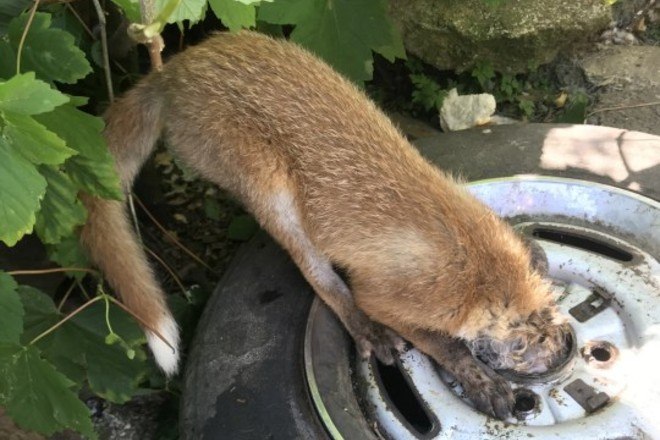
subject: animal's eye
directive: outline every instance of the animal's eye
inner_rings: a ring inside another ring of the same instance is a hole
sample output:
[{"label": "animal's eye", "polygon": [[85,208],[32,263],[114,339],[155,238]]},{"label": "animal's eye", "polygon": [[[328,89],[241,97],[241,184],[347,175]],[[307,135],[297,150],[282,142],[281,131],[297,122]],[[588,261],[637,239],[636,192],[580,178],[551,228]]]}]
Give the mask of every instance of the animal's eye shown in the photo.
[{"label": "animal's eye", "polygon": [[545,343],[546,337],[544,336],[540,336],[538,340],[538,342],[542,344],[544,341]]}]

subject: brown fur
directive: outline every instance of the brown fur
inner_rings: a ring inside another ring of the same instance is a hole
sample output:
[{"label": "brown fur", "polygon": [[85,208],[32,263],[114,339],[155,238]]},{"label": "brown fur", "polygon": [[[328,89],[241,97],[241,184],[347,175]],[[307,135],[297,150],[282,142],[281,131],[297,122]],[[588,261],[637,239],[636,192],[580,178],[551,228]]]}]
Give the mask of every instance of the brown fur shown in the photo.
[{"label": "brown fur", "polygon": [[[512,399],[508,385],[478,365],[468,349],[493,361],[493,365],[527,368],[525,354],[533,347],[543,360],[541,369],[550,367],[561,350],[561,329],[544,281],[531,267],[530,251],[513,231],[451,178],[424,160],[365,95],[324,63],[297,46],[249,32],[237,34],[221,34],[172,58],[162,73],[152,73],[108,110],[106,135],[126,191],[161,133],[176,154],[192,169],[237,196],[262,224],[289,252],[315,290],[338,315],[364,355],[373,350],[383,361],[392,362],[390,347],[402,345],[386,325],[430,355],[459,378],[479,408],[506,418]],[[134,237],[120,204],[86,197],[90,217],[82,237],[93,258],[126,304],[155,330],[168,314],[161,292]],[[332,263],[346,269],[351,289],[332,270]]]}]

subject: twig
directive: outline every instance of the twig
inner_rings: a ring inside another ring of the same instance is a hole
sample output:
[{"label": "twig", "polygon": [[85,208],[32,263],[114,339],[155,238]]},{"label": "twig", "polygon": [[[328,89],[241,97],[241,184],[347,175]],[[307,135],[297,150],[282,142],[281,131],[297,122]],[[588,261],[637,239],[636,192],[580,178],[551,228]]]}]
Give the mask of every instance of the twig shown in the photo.
[{"label": "twig", "polygon": [[585,119],[595,114],[608,111],[614,111],[633,108],[646,107],[651,106],[660,105],[660,101],[651,102],[638,104],[623,105],[611,107],[607,107],[595,110],[591,112],[586,115]]},{"label": "twig", "polygon": [[103,299],[103,296],[97,296],[76,309],[70,313],[64,318],[40,334],[30,341],[28,345],[32,345],[58,328],[66,322],[85,309],[90,306],[94,303],[99,301],[99,300]]},{"label": "twig", "polygon": [[84,286],[80,281],[81,280],[76,280],[76,283],[78,287],[82,293],[84,297],[88,300],[90,300],[91,297]]},{"label": "twig", "polygon": [[61,311],[62,308],[69,296],[72,292],[76,285],[76,284],[75,280],[73,283],[72,281],[70,286],[65,293],[58,305],[57,308],[58,311]]},{"label": "twig", "polygon": [[10,271],[6,273],[13,276],[20,275],[39,275],[52,273],[67,272],[82,272],[89,273],[95,275],[99,275],[99,272],[95,270],[86,268],[69,267],[65,268],[38,269],[32,270],[20,270]]},{"label": "twig", "polygon": [[109,100],[112,104],[114,100],[114,94],[111,75],[107,41],[105,13],[100,4],[99,0],[93,0],[94,7],[95,7],[99,22],[101,38],[101,42],[103,62]]},{"label": "twig", "polygon": [[16,69],[16,73],[20,75],[20,67],[23,47],[26,39],[29,28],[30,28],[40,2],[40,0],[35,0],[29,14],[28,20],[21,36],[17,50]]},{"label": "twig", "polygon": [[143,245],[144,249],[155,259],[161,264],[172,277],[181,290],[184,296],[186,296],[186,289],[182,282],[171,267],[153,251],[145,245]]},{"label": "twig", "polygon": [[159,331],[153,328],[149,325],[141,318],[133,312],[126,306],[117,299],[106,294],[106,297],[112,302],[134,318],[145,328],[156,335],[160,339],[169,347],[170,347],[174,353],[176,350],[174,346],[165,338],[162,335]]},{"label": "twig", "polygon": [[[147,44],[152,67],[153,70],[157,71],[161,71],[163,66],[162,56],[161,53],[164,47],[164,43],[160,34],[158,34],[152,38]],[[152,24],[155,17],[155,0],[140,0],[140,11],[142,23],[147,24]]]},{"label": "twig", "polygon": [[140,207],[150,219],[158,229],[177,245],[181,249],[197,262],[213,273],[215,273],[215,271],[199,257],[182,244],[182,243],[161,225],[149,211],[137,196],[134,196],[135,201],[137,202]]},{"label": "twig", "polygon": [[134,201],[134,197],[132,193],[130,193],[127,198],[128,202],[129,210],[134,224],[134,228],[138,239],[142,244],[142,238],[139,224],[136,212]]},{"label": "twig", "polygon": [[[71,12],[81,25],[90,38],[95,39],[93,32],[92,32],[84,21],[77,12],[70,2],[64,2],[65,7]],[[41,0],[44,1],[46,0]]]}]

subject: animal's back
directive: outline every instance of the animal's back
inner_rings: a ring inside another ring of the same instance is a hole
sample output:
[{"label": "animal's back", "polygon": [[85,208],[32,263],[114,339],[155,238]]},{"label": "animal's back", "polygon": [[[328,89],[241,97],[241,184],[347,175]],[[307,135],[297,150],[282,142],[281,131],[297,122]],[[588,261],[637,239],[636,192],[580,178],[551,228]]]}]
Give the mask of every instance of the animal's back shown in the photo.
[{"label": "animal's back", "polygon": [[[346,239],[331,232],[342,230],[339,223],[354,222],[357,235],[361,229],[377,227],[381,221],[390,227],[409,226],[411,218],[439,218],[442,213],[436,212],[438,191],[445,191],[447,201],[457,195],[455,187],[415,151],[381,111],[354,85],[335,72],[326,64],[296,45],[253,33],[244,32],[237,34],[220,34],[176,56],[168,62],[160,80],[166,84],[165,113],[170,129],[165,133],[178,145],[196,142],[194,154],[182,152],[208,178],[217,178],[219,167],[226,176],[226,182],[218,182],[245,200],[247,191],[239,175],[230,175],[234,169],[249,174],[250,186],[259,175],[266,179],[283,173],[294,180],[302,210],[318,238],[335,248]],[[420,226],[438,228],[439,224]]]}]

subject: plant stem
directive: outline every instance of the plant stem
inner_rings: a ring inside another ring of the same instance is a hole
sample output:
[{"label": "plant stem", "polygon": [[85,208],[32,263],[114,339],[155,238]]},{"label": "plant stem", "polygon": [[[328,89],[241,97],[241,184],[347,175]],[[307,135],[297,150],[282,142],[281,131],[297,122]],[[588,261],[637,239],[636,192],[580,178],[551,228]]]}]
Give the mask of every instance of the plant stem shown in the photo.
[{"label": "plant stem", "polygon": [[186,296],[186,289],[182,282],[172,268],[161,258],[153,251],[144,244],[144,249],[155,259],[161,264],[172,277],[181,290],[183,295]]},{"label": "plant stem", "polygon": [[141,318],[132,311],[117,299],[108,295],[107,297],[109,300],[130,315],[135,319],[145,328],[156,335],[160,339],[169,347],[170,347],[174,353],[176,351],[173,345],[165,338],[162,335],[159,331],[153,328],[149,325]]},{"label": "plant stem", "polygon": [[215,271],[199,257],[191,251],[186,247],[159,223],[136,195],[134,198],[137,203],[158,229],[165,235],[181,249],[197,262],[213,273],[215,273]]},{"label": "plant stem", "polygon": [[102,53],[107,90],[110,103],[114,102],[114,94],[111,75],[107,41],[106,24],[105,14],[98,0],[92,0],[98,17],[100,29]]},{"label": "plant stem", "polygon": [[96,270],[85,268],[69,267],[64,268],[39,269],[31,270],[16,270],[7,272],[8,274],[13,276],[22,275],[38,275],[54,273],[65,272],[83,272],[95,275],[100,275]]},{"label": "plant stem", "polygon": [[27,36],[27,34],[30,28],[40,2],[40,0],[35,0],[29,14],[28,20],[21,36],[17,50],[16,69],[16,75],[20,74],[20,67],[23,47]]},{"label": "plant stem", "polygon": [[76,309],[70,313],[64,318],[37,336],[28,343],[28,345],[33,345],[41,339],[48,335],[79,313],[96,302],[104,298],[101,296],[97,296]]}]

